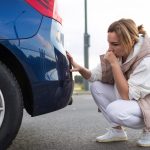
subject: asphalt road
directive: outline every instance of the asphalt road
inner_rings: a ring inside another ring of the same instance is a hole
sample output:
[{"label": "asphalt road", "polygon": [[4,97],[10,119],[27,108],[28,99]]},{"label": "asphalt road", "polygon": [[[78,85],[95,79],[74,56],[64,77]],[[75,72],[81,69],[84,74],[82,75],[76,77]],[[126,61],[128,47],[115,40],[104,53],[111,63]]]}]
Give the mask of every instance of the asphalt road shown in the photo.
[{"label": "asphalt road", "polygon": [[[134,150],[138,150],[142,148],[136,146],[136,141],[142,131],[130,129],[127,128],[128,136],[129,140],[126,142],[102,143],[96,143],[94,138],[104,133],[109,126],[107,122],[103,117],[102,114],[97,112],[97,108],[90,94],[83,94],[81,95],[74,95],[73,98],[74,100],[73,105],[67,107],[61,110],[51,113],[31,118],[25,111],[24,114],[23,121],[21,127],[17,136],[13,143],[8,150],[104,150],[129,150],[127,149]],[[148,147],[143,149],[149,149]]]}]

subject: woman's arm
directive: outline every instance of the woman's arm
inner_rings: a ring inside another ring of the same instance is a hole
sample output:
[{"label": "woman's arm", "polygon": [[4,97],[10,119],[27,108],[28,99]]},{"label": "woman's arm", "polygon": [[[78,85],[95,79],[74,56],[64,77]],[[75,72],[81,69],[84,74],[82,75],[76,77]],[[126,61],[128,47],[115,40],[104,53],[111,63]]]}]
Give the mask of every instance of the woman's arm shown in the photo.
[{"label": "woman's arm", "polygon": [[129,95],[128,97],[129,93],[129,88],[128,83],[124,76],[120,66],[118,60],[114,54],[114,53],[110,51],[106,53],[105,58],[108,62],[109,60],[110,66],[111,64],[113,74],[114,80],[116,84],[117,89],[122,99],[127,100],[129,100]]},{"label": "woman's arm", "polygon": [[71,63],[73,67],[70,71],[73,72],[78,71],[82,76],[83,77],[86,79],[89,79],[91,76],[91,71],[88,69],[80,65],[76,62],[74,60],[72,56],[67,52],[66,51],[67,56],[70,61],[70,63]]},{"label": "woman's arm", "polygon": [[89,79],[91,76],[91,71],[88,69],[84,67],[79,66],[81,67],[80,68],[79,72],[85,79]]},{"label": "woman's arm", "polygon": [[120,66],[119,63],[113,63],[112,64],[111,63],[112,69],[114,80],[116,84],[116,86],[120,95],[122,99],[129,100],[129,95],[128,97],[129,93],[129,90],[128,83],[123,74]]}]

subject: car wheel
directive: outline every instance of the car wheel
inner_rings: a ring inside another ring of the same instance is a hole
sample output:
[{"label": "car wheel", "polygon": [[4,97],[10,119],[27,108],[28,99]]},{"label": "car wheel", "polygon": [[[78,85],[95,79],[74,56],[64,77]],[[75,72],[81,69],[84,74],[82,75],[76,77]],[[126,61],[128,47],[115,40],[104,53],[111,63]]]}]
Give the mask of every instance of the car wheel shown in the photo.
[{"label": "car wheel", "polygon": [[4,150],[10,145],[12,141],[16,136],[20,127],[22,119],[23,114],[23,110],[22,95],[21,90],[17,81],[15,77],[12,73],[4,64],[0,62],[0,150]]}]

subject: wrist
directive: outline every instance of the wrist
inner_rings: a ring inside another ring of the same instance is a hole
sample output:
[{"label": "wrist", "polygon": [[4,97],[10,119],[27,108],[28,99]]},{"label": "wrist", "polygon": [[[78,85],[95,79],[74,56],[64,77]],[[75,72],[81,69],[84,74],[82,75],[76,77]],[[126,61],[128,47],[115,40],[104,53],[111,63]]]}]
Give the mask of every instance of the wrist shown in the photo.
[{"label": "wrist", "polygon": [[120,66],[118,62],[113,62],[109,64],[112,66],[110,67]]},{"label": "wrist", "polygon": [[79,71],[79,72],[83,72],[81,71],[85,69],[83,67],[78,65]]}]

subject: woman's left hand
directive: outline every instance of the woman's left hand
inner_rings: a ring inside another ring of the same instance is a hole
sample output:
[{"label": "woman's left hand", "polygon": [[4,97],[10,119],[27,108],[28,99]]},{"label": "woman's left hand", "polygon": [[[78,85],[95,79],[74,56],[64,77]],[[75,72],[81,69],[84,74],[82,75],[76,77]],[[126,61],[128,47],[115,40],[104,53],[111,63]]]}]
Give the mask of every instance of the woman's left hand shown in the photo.
[{"label": "woman's left hand", "polygon": [[114,53],[111,51],[107,51],[104,57],[108,62],[112,65],[117,63],[118,65],[118,60]]}]

